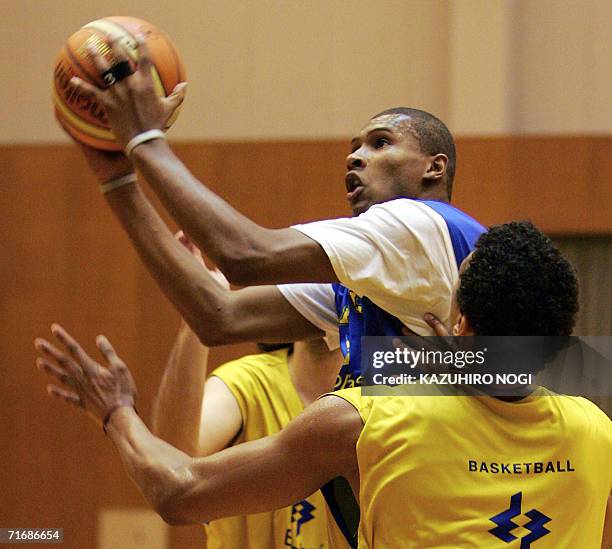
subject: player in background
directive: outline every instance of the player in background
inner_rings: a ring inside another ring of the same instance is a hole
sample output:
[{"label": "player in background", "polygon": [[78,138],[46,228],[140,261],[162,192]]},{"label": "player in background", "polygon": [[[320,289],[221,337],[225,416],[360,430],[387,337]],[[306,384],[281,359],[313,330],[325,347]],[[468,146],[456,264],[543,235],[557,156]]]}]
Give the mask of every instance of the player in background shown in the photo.
[{"label": "player in background", "polygon": [[[104,107],[116,137],[124,147],[130,143],[130,159],[176,221],[234,284],[249,287],[237,292],[220,291],[212,280],[174,240],[171,234],[130,175],[134,168],[121,153],[102,153],[84,148],[94,172],[104,184],[105,196],[150,272],[204,344],[211,346],[244,341],[287,342],[317,337],[340,330],[345,365],[338,388],[357,384],[359,380],[360,338],[364,335],[400,335],[402,323],[421,335],[432,333],[422,317],[428,311],[445,321],[449,318],[449,301],[460,263],[467,256],[484,227],[449,204],[456,163],[454,141],[446,126],[433,115],[417,109],[400,108],[387,110],[373,117],[351,142],[352,153],[347,157],[346,191],[354,217],[310,223],[282,229],[266,229],[246,218],[200,183],[177,158],[163,138],[142,141],[142,133],[161,127],[183,96],[178,93],[166,99],[157,97],[150,74],[150,61],[145,43],[140,44],[139,70],[104,91],[77,79],[72,80],[84,93],[94,93]],[[102,72],[109,68],[106,60],[94,54],[95,65]],[[126,56],[116,41],[112,46],[117,62]],[[248,184],[263,185],[254,173]]]},{"label": "player in background", "polygon": [[[152,435],[133,409],[135,387],[129,371],[103,335],[96,342],[109,368],[96,364],[60,326],[51,327],[63,350],[44,340],[36,340],[39,367],[58,377],[67,389],[49,385],[49,393],[81,407],[110,435],[130,475],[149,502],[165,520],[175,523],[197,523],[233,514],[259,512],[296,502],[336,476],[347,477],[361,505],[360,547],[505,547],[513,541],[527,549],[537,541],[537,547],[597,549],[608,546],[609,527],[604,528],[607,504],[612,490],[612,421],[596,406],[584,398],[556,395],[541,387],[525,386],[523,398],[495,397],[469,386],[456,387],[456,395],[363,397],[359,388],[343,390],[320,398],[277,435],[233,447],[206,458],[194,459]],[[475,251],[462,264],[459,282],[451,304],[454,336],[499,334],[502,326],[508,335],[568,336],[572,331],[578,306],[578,289],[574,270],[544,235],[527,222],[496,226],[480,238]],[[437,334],[447,333],[439,322]]]},{"label": "player in background", "polygon": [[[228,447],[277,433],[317,398],[333,388],[342,360],[338,345],[330,351],[326,342],[320,339],[292,344],[258,345],[264,352],[243,357],[220,366],[208,377],[208,348],[202,344],[185,322],[181,320],[181,327],[160,384],[154,406],[151,432],[190,456],[208,456]],[[212,521],[205,526],[208,549],[236,547],[247,549],[284,549],[288,547],[322,549],[329,547],[325,501],[318,489],[314,494],[280,510],[250,515],[235,516]],[[184,234],[179,232],[178,239],[206,268],[199,251]],[[230,286],[217,270],[213,274],[227,290]]]}]

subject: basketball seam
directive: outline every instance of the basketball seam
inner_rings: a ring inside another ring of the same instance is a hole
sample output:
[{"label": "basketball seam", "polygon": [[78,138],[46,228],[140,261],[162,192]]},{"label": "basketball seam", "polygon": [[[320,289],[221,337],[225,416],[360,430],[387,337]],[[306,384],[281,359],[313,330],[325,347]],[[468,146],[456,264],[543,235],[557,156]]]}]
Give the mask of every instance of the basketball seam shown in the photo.
[{"label": "basketball seam", "polygon": [[91,139],[109,144],[116,144],[116,140],[114,138],[107,138],[103,136],[88,133],[86,129],[80,128],[75,126],[66,116],[64,112],[60,110],[58,105],[54,105],[58,114],[58,120],[60,124],[68,133],[75,132],[79,136],[83,136]]},{"label": "basketball seam", "polygon": [[96,85],[98,88],[100,84],[97,76],[92,76],[90,72],[81,64],[77,56],[72,50],[72,48],[68,42],[65,47],[67,53],[72,63],[74,63],[88,78],[90,83]]},{"label": "basketball seam", "polygon": [[[76,57],[73,53],[71,48],[69,44],[66,44],[64,48],[70,61],[75,65],[86,75],[91,79],[91,77],[87,70],[81,65]],[[87,120],[88,121],[82,120],[86,123],[96,127],[104,130],[108,130],[108,126],[98,123]],[[61,103],[64,104],[64,99],[58,91],[56,94]],[[96,79],[92,82],[96,86]],[[56,91],[57,89],[57,81],[55,84]],[[70,110],[68,106],[66,104],[66,108]],[[101,109],[103,107],[100,105]]]},{"label": "basketball seam", "polygon": [[112,132],[109,128],[98,126],[82,118],[68,107],[60,98],[56,90],[54,90],[54,102],[55,106],[59,111],[63,117],[67,119],[76,129],[92,137],[98,138],[107,141],[114,141],[115,138]]},{"label": "basketball seam", "polygon": [[[57,119],[59,124],[65,129],[65,131],[75,139],[96,148],[102,146],[102,150],[111,151],[120,150],[117,146],[116,142],[98,138],[82,132],[70,124],[63,122],[61,112]],[[93,143],[87,140],[89,139],[93,140]],[[57,113],[57,106],[56,111]]]}]

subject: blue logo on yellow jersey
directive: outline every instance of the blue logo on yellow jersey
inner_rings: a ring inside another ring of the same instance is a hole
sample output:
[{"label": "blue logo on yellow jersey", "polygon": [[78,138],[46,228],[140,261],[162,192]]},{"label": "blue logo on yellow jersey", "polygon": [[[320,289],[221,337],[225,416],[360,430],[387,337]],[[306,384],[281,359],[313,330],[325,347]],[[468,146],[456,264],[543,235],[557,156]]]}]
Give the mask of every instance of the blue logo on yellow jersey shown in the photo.
[{"label": "blue logo on yellow jersey", "polygon": [[324,544],[319,544],[315,547],[306,546],[300,536],[302,526],[316,518],[314,514],[316,507],[306,499],[294,504],[291,508],[291,526],[286,531],[285,536],[284,545],[293,549],[324,549]]},{"label": "blue logo on yellow jersey", "polygon": [[[510,507],[504,511],[488,519],[498,526],[488,531],[494,536],[507,543],[519,539],[510,532],[519,526],[511,520],[522,514],[522,491],[511,496]],[[521,538],[520,549],[530,549],[532,543],[551,532],[547,529],[543,525],[553,520],[536,509],[532,509],[524,514],[531,520],[523,527],[531,533]]]},{"label": "blue logo on yellow jersey", "polygon": [[299,535],[302,525],[314,519],[313,511],[315,510],[315,506],[310,503],[306,500],[302,500],[292,506],[291,515],[291,523],[296,522],[296,535]]}]

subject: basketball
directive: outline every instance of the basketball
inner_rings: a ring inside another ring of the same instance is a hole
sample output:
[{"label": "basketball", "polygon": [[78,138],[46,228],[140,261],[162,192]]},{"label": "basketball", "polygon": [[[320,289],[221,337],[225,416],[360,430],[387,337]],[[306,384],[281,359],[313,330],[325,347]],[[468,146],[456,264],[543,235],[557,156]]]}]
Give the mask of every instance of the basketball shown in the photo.
[{"label": "basketball", "polygon": [[[138,66],[137,34],[143,35],[150,51],[153,79],[158,96],[168,96],[177,84],[185,81],[185,70],[177,50],[168,37],[152,24],[140,19],[124,16],[114,16],[96,20],[85,25],[72,35],[61,50],[55,64],[53,79],[53,100],[56,118],[61,125],[74,139],[97,149],[108,150],[121,150],[110,128],[103,108],[93,96],[78,90],[70,83],[71,77],[76,76],[87,82],[102,88],[106,87],[105,82],[92,63],[87,49],[91,46],[105,57],[111,65],[115,62],[109,43],[109,36],[116,36],[128,55],[132,71]],[[178,117],[178,107],[165,125],[166,131]]]}]

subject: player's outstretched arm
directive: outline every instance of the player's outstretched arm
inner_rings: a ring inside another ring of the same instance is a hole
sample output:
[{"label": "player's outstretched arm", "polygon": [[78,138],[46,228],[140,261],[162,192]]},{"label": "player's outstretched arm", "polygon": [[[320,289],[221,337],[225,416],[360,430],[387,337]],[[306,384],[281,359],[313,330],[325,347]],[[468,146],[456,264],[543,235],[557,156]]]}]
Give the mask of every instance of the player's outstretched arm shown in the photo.
[{"label": "player's outstretched arm", "polygon": [[156,140],[136,148],[132,156],[133,161],[174,219],[190,233],[195,241],[218,265],[231,282],[241,286],[303,282],[336,282],[337,278],[327,255],[319,243],[293,228],[267,229],[255,223],[240,213],[196,179],[173,152],[166,141]]},{"label": "player's outstretched arm", "polygon": [[[209,348],[201,343],[197,336],[183,319],[165,369],[154,401],[152,417],[152,432],[170,444],[192,456],[208,455],[227,447],[237,434],[242,426],[242,417],[237,401],[231,392],[221,380],[211,377],[207,381]],[[201,264],[203,269],[207,268],[197,247],[181,231],[175,236]],[[229,290],[229,285],[219,270],[211,272],[222,288]]]},{"label": "player's outstretched arm", "polygon": [[[164,517],[174,523],[187,524],[238,514],[252,514],[288,506],[307,497],[327,482],[339,476],[347,477],[355,493],[359,494],[359,480],[355,445],[363,426],[362,420],[354,407],[341,398],[331,395],[317,400],[276,435],[237,445],[205,458],[195,459],[185,467],[185,476],[191,480],[185,483],[166,501]],[[333,452],[329,447],[333,442]]]},{"label": "player's outstretched arm", "polygon": [[[104,425],[119,453],[128,473],[153,508],[168,522],[180,524],[197,523],[225,516],[260,512],[283,507],[306,497],[327,481],[341,475],[349,479],[358,494],[358,474],[355,446],[362,428],[362,421],[356,410],[344,400],[334,396],[324,397],[311,406],[277,435],[232,447],[209,457],[194,459],[152,435],[133,408],[136,389],[128,369],[118,357],[108,340],[100,336],[96,342],[109,367],[95,363],[66,331],[56,325],[51,328],[61,347],[40,339],[36,341],[36,348],[44,356],[37,360],[38,367],[57,377],[66,389],[52,385],[48,387],[49,393],[83,408],[96,423]],[[334,445],[334,452],[329,451],[330,440]]]},{"label": "player's outstretched arm", "polygon": [[290,305],[275,286],[250,287],[235,292],[221,288],[210,274],[204,270],[198,262],[174,237],[136,183],[113,190],[105,195],[109,204],[125,230],[145,265],[166,295],[205,345],[212,346],[248,341],[286,342],[321,336],[322,332],[307,320]]},{"label": "player's outstretched arm", "polygon": [[[233,291],[222,288],[208,271],[201,268],[201,263],[177,241],[148,199],[137,184],[132,183],[105,193],[105,198],[133,244],[141,259],[164,293],[205,345],[212,346],[251,341],[285,342],[318,337],[323,333],[307,320],[290,305],[275,286],[262,286]],[[102,182],[124,175],[133,168],[122,153],[101,151],[79,145],[90,166]]]},{"label": "player's outstretched arm", "polygon": [[[241,214],[198,181],[174,154],[164,139],[157,139],[142,144],[133,149],[131,158],[172,216],[194,241],[221,269],[231,282],[242,286],[297,282],[332,282],[337,280],[327,255],[318,243],[296,230],[290,228],[273,230],[261,227]],[[137,134],[163,127],[171,108],[179,104],[185,89],[177,90],[168,98],[160,98],[156,95],[150,69],[151,63],[146,43],[139,40],[139,67],[135,73],[106,89],[100,89],[77,78],[72,83],[86,93],[95,95],[104,108],[115,135],[124,148]],[[108,69],[108,61],[96,52],[90,52],[97,69],[102,73]],[[126,54],[116,41],[112,41],[113,54],[117,60],[126,59]]]}]

